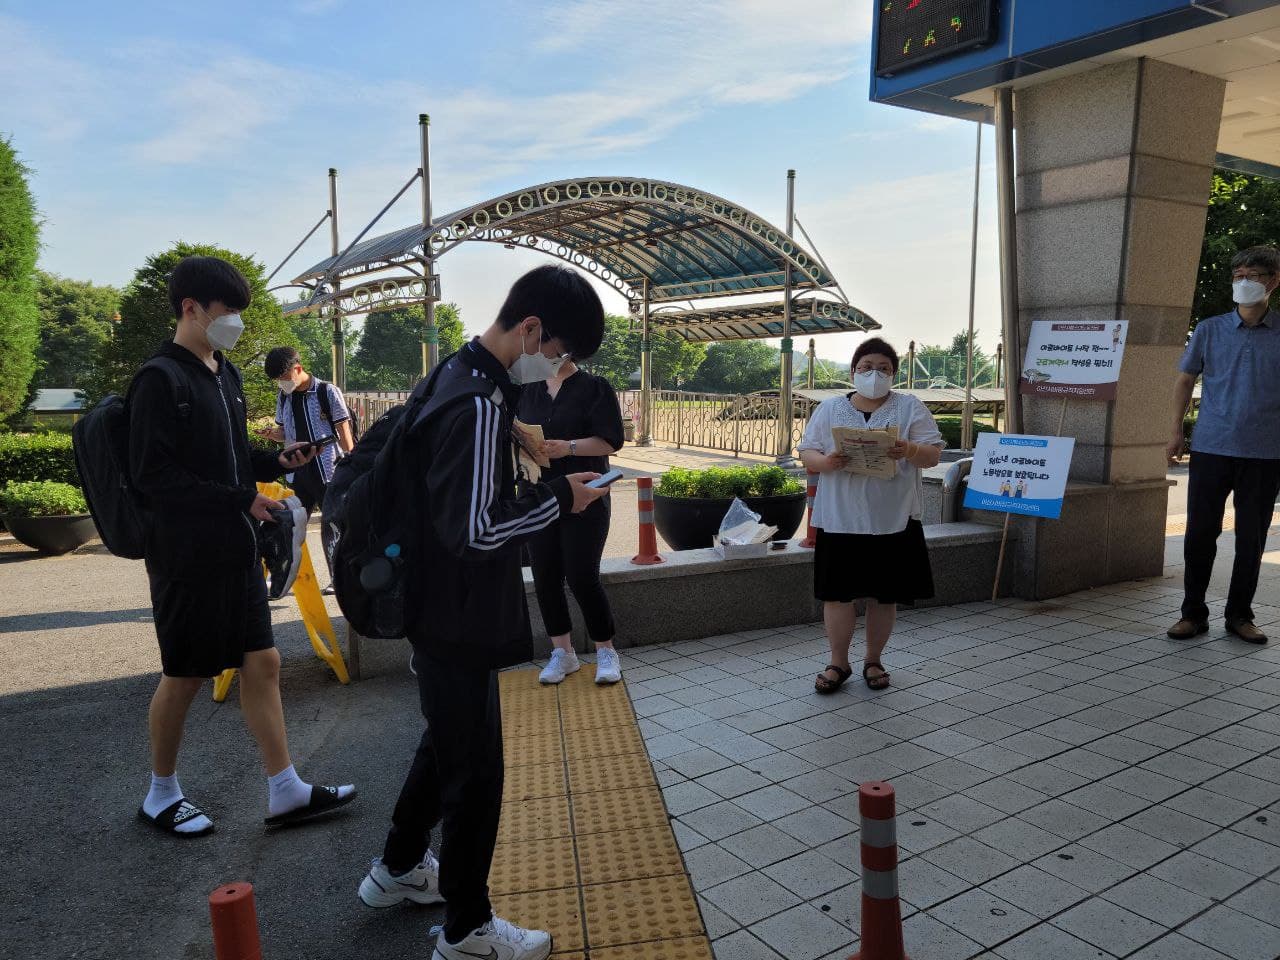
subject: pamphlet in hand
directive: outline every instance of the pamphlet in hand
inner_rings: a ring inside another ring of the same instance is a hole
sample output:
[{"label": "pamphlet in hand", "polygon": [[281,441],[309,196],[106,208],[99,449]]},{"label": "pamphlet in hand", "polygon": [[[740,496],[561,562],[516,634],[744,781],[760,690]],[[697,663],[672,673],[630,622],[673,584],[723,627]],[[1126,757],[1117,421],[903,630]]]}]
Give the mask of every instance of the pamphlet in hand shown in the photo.
[{"label": "pamphlet in hand", "polygon": [[520,448],[519,457],[521,466],[530,481],[537,482],[541,475],[541,468],[550,467],[550,461],[542,450],[545,439],[541,424],[525,424],[517,418],[513,424],[515,438]]},{"label": "pamphlet in hand", "polygon": [[848,462],[842,470],[851,474],[891,480],[896,474],[897,462],[888,456],[888,450],[898,441],[898,431],[896,425],[883,429],[862,429],[837,426],[833,428],[833,440],[836,448],[835,453],[846,457]]}]

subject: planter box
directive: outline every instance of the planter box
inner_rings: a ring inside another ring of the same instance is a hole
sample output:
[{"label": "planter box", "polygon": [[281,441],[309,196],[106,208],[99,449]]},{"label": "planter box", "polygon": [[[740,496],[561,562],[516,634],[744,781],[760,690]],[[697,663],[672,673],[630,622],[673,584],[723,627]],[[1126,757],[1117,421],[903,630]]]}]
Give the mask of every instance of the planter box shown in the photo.
[{"label": "planter box", "polygon": [[[732,503],[732,498],[677,498],[665,497],[654,493],[654,515],[655,525],[665,541],[673,550],[707,549],[712,547],[721,524]],[[791,539],[803,520],[807,494],[801,492],[784,496],[743,498],[746,505],[761,516],[761,523],[779,528],[774,541],[782,541]]]},{"label": "planter box", "polygon": [[5,525],[18,541],[43,553],[57,555],[69,552],[95,538],[98,534],[90,514],[67,516],[41,517],[4,517]]}]

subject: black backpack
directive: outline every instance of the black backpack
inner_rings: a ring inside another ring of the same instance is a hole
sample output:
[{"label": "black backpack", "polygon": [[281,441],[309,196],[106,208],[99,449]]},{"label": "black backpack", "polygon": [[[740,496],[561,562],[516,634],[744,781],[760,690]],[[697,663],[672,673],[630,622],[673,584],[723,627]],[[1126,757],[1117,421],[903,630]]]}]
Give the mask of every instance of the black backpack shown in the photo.
[{"label": "black backpack", "polygon": [[[129,472],[129,426],[128,395],[109,394],[73,425],[72,433],[75,464],[95,526],[104,544],[113,555],[128,559],[143,559],[147,520],[137,493],[131,486]],[[169,381],[176,402],[180,421],[189,419],[191,411],[190,389],[177,361],[164,357],[154,357],[143,364],[138,373],[151,367],[163,371]]]},{"label": "black backpack", "polygon": [[[328,388],[328,383],[317,378],[317,395],[322,415],[329,427],[331,434],[335,432],[332,414],[330,394]],[[353,440],[359,439],[361,435],[358,417],[354,409],[348,407],[348,414]]]},{"label": "black backpack", "polygon": [[435,387],[444,364],[414,390],[407,402],[383,415],[365,434],[350,455],[340,460],[325,495],[323,514],[341,530],[331,561],[335,596],[350,626],[363,636],[388,639],[406,637],[409,620],[414,614],[409,598],[419,595],[425,519],[421,479],[426,474],[419,441],[425,423],[441,410],[465,398],[494,395],[496,387],[482,377],[459,378],[437,393]]}]

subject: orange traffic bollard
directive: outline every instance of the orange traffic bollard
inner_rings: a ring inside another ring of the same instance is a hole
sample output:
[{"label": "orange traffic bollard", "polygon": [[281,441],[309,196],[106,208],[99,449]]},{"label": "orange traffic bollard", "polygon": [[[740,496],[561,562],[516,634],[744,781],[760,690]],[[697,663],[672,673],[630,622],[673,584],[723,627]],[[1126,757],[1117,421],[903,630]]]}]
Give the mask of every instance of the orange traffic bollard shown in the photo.
[{"label": "orange traffic bollard", "polygon": [[246,881],[224,885],[216,889],[209,897],[209,902],[216,960],[262,960],[262,955],[252,885]]},{"label": "orange traffic bollard", "polygon": [[896,818],[894,789],[888,782],[870,781],[860,785],[859,795],[862,880],[861,907],[861,942],[859,951],[848,960],[908,960],[904,949],[897,872]]},{"label": "orange traffic bollard", "polygon": [[639,523],[639,553],[631,560],[633,564],[649,565],[665,562],[658,552],[654,519],[653,482],[652,477],[638,477],[637,482],[637,500]]},{"label": "orange traffic bollard", "polygon": [[813,511],[820,474],[807,470],[807,505],[808,509],[806,537],[800,542],[802,547],[812,549],[816,547],[816,540],[818,529],[813,526]]}]

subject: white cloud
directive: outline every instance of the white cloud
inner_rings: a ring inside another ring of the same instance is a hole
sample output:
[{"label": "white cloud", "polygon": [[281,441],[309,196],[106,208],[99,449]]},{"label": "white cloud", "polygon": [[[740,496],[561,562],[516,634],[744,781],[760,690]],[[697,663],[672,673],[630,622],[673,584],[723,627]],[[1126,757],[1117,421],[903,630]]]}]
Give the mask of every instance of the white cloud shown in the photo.
[{"label": "white cloud", "polygon": [[0,35],[3,39],[3,53],[0,57],[0,131],[12,132],[16,128],[33,131],[52,142],[65,143],[78,138],[87,127],[99,94],[92,71],[77,61],[58,52],[20,21],[0,14]]}]

